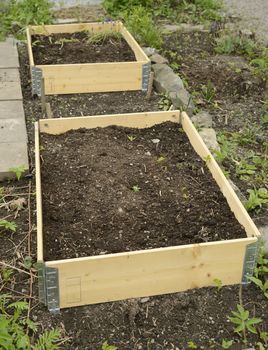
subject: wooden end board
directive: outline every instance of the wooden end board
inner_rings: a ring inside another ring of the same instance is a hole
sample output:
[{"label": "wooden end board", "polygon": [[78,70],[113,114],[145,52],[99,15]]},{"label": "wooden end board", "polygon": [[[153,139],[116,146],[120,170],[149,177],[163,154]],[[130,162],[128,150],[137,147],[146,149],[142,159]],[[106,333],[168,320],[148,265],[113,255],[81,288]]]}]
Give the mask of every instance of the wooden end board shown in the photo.
[{"label": "wooden end board", "polygon": [[[121,22],[106,22],[104,23],[87,23],[37,26],[29,26],[26,30],[29,56],[31,70],[36,67],[42,70],[42,74],[45,80],[45,90],[47,95],[58,94],[84,93],[95,92],[128,91],[142,90],[143,70],[143,66],[151,62],[133,37],[127,30]],[[72,33],[82,31],[88,31],[93,33],[111,31],[116,31],[121,33],[135,54],[136,61],[130,62],[91,63],[85,64],[35,65],[32,50],[32,43],[31,36],[35,34],[49,35],[59,33]]]},{"label": "wooden end board", "polygon": [[113,125],[136,128],[146,128],[163,122],[170,121],[176,123],[180,122],[193,147],[200,157],[208,159],[207,165],[227,200],[238,221],[245,228],[248,237],[238,239],[154,249],[97,256],[56,261],[45,261],[46,266],[57,268],[59,275],[60,297],[60,308],[118,300],[137,297],[166,294],[212,285],[215,278],[220,279],[224,285],[240,283],[243,270],[245,254],[248,245],[257,242],[260,234],[239,200],[187,115],[178,111],[169,111],[165,112],[157,112],[72,118],[50,119],[39,120],[39,133],[43,132],[56,135],[73,129],[103,127]]}]

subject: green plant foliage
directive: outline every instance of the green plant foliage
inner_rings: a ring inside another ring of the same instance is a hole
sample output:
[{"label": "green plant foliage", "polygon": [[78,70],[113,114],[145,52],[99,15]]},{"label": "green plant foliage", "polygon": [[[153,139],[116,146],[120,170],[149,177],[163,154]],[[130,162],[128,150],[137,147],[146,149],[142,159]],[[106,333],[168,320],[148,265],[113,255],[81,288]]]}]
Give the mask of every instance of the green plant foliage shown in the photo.
[{"label": "green plant foliage", "polygon": [[136,193],[140,191],[142,189],[137,185],[133,185],[131,189],[134,193]]},{"label": "green plant foliage", "polygon": [[213,282],[217,288],[218,292],[219,291],[222,289],[223,285],[222,281],[220,279],[216,278],[213,280]]},{"label": "green plant foliage", "polygon": [[265,297],[268,299],[268,281],[267,279],[264,283],[261,279],[251,276],[253,277],[249,277],[247,278],[251,281],[257,286],[261,289]]},{"label": "green plant foliage", "polygon": [[24,316],[25,311],[28,309],[28,302],[21,301],[10,303],[12,297],[8,294],[0,294],[0,349],[11,350],[32,350],[30,349],[39,350],[56,350],[59,348],[57,344],[60,337],[60,333],[59,330],[53,329],[39,336],[38,340],[35,344],[31,344],[31,337],[27,333],[27,327],[34,333],[38,330],[35,323]]},{"label": "green plant foliage", "polygon": [[21,177],[26,170],[27,169],[24,165],[20,165],[22,166],[15,167],[8,169],[12,172],[15,173],[17,181],[18,179],[18,182],[21,178]]},{"label": "green plant foliage", "polygon": [[250,56],[250,57],[254,55],[257,48],[257,45],[253,40],[246,38],[234,35],[224,35],[216,39],[216,43],[215,50],[217,53],[224,54],[237,54]]},{"label": "green plant foliage", "polygon": [[189,341],[187,344],[189,349],[195,349],[193,350],[198,349],[198,347],[193,341]]},{"label": "green plant foliage", "polygon": [[252,333],[257,334],[257,331],[255,327],[258,324],[262,322],[262,319],[258,318],[250,318],[249,315],[249,311],[245,310],[243,306],[238,304],[237,307],[237,311],[232,311],[232,316],[228,316],[228,319],[235,325],[234,332],[238,333],[241,337],[242,333],[244,333],[248,331]]},{"label": "green plant foliage", "polygon": [[154,21],[151,13],[147,11],[145,7],[137,6],[125,11],[121,13],[121,15],[125,22],[127,27],[141,45],[146,45],[151,46],[157,48],[161,47],[162,41],[161,35],[159,30]]},{"label": "green plant foliage", "polygon": [[233,342],[233,340],[229,340],[229,341],[224,339],[223,338],[222,343],[221,345],[223,349],[228,349],[232,346]]},{"label": "green plant foliage", "polygon": [[268,194],[266,189],[265,188],[262,188],[258,189],[249,189],[247,192],[249,193],[249,197],[245,204],[245,207],[248,211],[257,210],[261,209],[263,204],[267,204],[268,202]]},{"label": "green plant foliage", "polygon": [[118,348],[112,345],[109,345],[107,341],[105,341],[102,345],[102,350],[118,350]]},{"label": "green plant foliage", "polygon": [[201,90],[202,97],[209,103],[210,103],[215,96],[216,92],[216,88],[215,87],[212,83],[211,81],[208,81],[207,85],[202,85]]},{"label": "green plant foliage", "polygon": [[0,23],[2,23],[0,28],[0,32],[3,37],[9,33],[18,34],[22,35],[24,27],[30,24],[47,24],[51,23],[53,18],[51,11],[52,3],[47,0],[11,0],[9,4],[4,7],[3,11],[0,11]]},{"label": "green plant foliage", "polygon": [[17,226],[16,223],[13,221],[9,221],[2,219],[4,220],[0,220],[0,230],[1,228],[5,231],[17,232],[16,231]]}]

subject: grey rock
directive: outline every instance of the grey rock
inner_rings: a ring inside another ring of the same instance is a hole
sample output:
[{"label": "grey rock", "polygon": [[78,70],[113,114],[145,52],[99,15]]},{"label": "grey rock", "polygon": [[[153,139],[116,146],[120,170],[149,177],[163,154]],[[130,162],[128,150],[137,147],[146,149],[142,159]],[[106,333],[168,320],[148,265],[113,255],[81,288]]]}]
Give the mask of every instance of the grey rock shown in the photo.
[{"label": "grey rock", "polygon": [[268,250],[268,225],[266,225],[258,227],[259,230],[262,236],[262,240],[263,240],[265,245],[265,249]]},{"label": "grey rock", "polygon": [[251,30],[247,29],[241,29],[240,31],[240,35],[247,38],[252,38],[250,39],[254,38],[254,34]]},{"label": "grey rock", "polygon": [[212,127],[212,116],[206,111],[202,111],[195,115],[191,118],[193,123],[197,126],[201,127],[210,128]]},{"label": "grey rock", "polygon": [[164,64],[156,64],[152,66],[152,70],[154,71],[154,85],[158,92],[165,93],[175,92],[179,90],[184,88],[184,86],[182,80],[173,71],[168,65]]},{"label": "grey rock", "polygon": [[141,303],[145,303],[149,301],[151,299],[148,297],[144,297],[140,299],[140,301]]},{"label": "grey rock", "polygon": [[229,182],[231,186],[242,203],[245,203],[247,199],[246,198],[242,192],[240,190],[236,184],[230,179],[228,179]]},{"label": "grey rock", "polygon": [[220,147],[217,141],[216,133],[214,129],[212,128],[203,128],[199,133],[203,140],[207,146],[212,152],[216,150],[220,150]]},{"label": "grey rock", "polygon": [[193,103],[191,95],[188,92],[188,91],[183,88],[182,88],[177,91],[178,92],[173,92],[169,93],[169,96],[171,99],[174,109],[178,109],[186,111],[189,115],[190,116],[191,116],[195,107]]},{"label": "grey rock", "polygon": [[164,57],[157,53],[153,54],[150,58],[150,59],[152,63],[161,64],[168,63],[168,60]]},{"label": "grey rock", "polygon": [[147,56],[149,57],[158,52],[157,51],[155,48],[149,47],[143,47],[142,49]]},{"label": "grey rock", "polygon": [[170,25],[171,24],[164,25],[163,28],[164,32],[174,32],[179,31],[188,33],[191,32],[200,32],[205,31],[205,27],[202,25],[194,25],[186,23],[182,23],[177,25],[174,24]]}]

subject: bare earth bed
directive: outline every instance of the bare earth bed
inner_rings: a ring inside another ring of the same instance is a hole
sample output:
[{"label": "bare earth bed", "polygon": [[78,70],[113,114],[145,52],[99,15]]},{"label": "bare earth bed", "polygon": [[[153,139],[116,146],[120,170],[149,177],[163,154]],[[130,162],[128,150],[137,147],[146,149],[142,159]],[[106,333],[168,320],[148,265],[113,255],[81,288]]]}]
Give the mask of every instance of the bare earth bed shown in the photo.
[{"label": "bare earth bed", "polygon": [[[72,131],[59,136],[45,135],[41,136],[42,158],[42,179],[45,249],[45,259],[50,260],[152,248],[246,237],[245,232],[235,218],[222,194],[207,169],[205,164],[193,150],[186,136],[177,125],[166,123],[159,126],[142,130],[113,127],[102,129]],[[137,186],[137,191],[133,190],[133,186]]]},{"label": "bare earth bed", "polygon": [[32,42],[34,59],[35,65],[62,64],[90,63],[109,62],[119,62],[136,61],[134,53],[124,38],[119,34],[115,36],[105,36],[102,38],[92,39],[95,41],[90,41],[90,34],[86,32],[79,32],[71,34],[68,33],[54,34],[49,35],[51,36],[37,35],[32,36]]}]

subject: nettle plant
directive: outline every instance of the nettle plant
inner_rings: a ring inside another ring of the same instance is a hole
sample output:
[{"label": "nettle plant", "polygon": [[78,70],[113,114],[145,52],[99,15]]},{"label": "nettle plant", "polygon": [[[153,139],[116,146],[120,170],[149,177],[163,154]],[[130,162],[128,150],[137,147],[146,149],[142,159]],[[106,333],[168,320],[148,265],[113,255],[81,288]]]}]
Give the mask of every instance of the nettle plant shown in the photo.
[{"label": "nettle plant", "polygon": [[8,294],[0,294],[0,349],[11,350],[55,350],[59,349],[60,331],[57,329],[53,329],[45,332],[39,336],[33,344],[31,335],[34,335],[37,331],[37,324],[29,319],[25,314],[29,306],[27,302],[23,301],[11,302],[11,296]]}]

